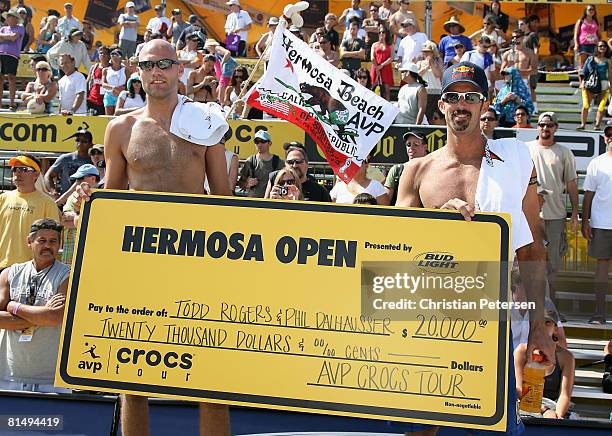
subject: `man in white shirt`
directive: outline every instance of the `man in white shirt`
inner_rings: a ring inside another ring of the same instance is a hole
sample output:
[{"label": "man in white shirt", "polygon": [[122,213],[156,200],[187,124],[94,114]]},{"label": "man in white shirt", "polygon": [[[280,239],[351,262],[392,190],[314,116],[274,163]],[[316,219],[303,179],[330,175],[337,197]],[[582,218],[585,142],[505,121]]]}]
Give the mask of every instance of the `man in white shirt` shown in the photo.
[{"label": "man in white shirt", "polygon": [[77,18],[73,16],[73,5],[70,3],[65,3],[64,6],[65,12],[65,16],[60,18],[58,22],[57,28],[62,37],[68,37],[72,29],[76,28],[82,30],[83,28],[80,22]]},{"label": "man in white shirt", "polygon": [[157,33],[162,34],[165,38],[168,30],[171,25],[170,20],[164,16],[164,9],[162,5],[157,5],[154,7],[155,13],[155,17],[151,18],[147,24],[146,29],[151,31],[152,35]]},{"label": "man in white shirt", "polygon": [[409,64],[416,63],[418,59],[422,54],[422,47],[424,43],[428,41],[426,34],[417,31],[415,20],[411,18],[408,18],[401,23],[403,29],[406,33],[406,37],[402,38],[397,51],[397,60],[401,67],[406,68]]},{"label": "man in white shirt", "polygon": [[119,38],[119,46],[124,54],[128,59],[134,56],[137,44],[137,32],[140,22],[138,15],[135,14],[135,6],[134,2],[130,1],[126,3],[125,9],[126,13],[121,14],[118,19],[118,23],[121,27]]},{"label": "man in white shirt", "polygon": [[604,135],[607,146],[607,152],[595,158],[589,163],[584,184],[584,192],[582,223],[582,234],[589,241],[588,248],[588,255],[597,259],[597,265],[595,277],[596,311],[589,323],[606,325],[605,313],[606,309],[605,299],[608,287],[608,278],[609,264],[612,257],[612,124],[604,129]]},{"label": "man in white shirt", "polygon": [[495,63],[492,56],[488,51],[491,45],[491,39],[487,36],[481,36],[479,39],[477,48],[475,50],[471,50],[464,53],[460,61],[462,62],[467,61],[476,64],[484,70],[491,90],[492,90],[493,86],[491,79],[491,72],[495,72]]},{"label": "man in white shirt", "polygon": [[238,35],[240,38],[237,51],[231,51],[233,56],[246,56],[246,43],[248,39],[248,32],[251,28],[252,24],[252,20],[248,13],[241,8],[239,0],[230,0],[226,3],[230,8],[231,13],[227,17],[224,28],[225,28],[226,35]]},{"label": "man in white shirt", "polygon": [[62,115],[85,114],[87,110],[86,101],[87,84],[84,75],[79,72],[75,69],[75,62],[73,57],[67,54],[63,54],[60,58],[59,66],[65,75],[58,81],[58,85],[60,97],[60,112]]}]

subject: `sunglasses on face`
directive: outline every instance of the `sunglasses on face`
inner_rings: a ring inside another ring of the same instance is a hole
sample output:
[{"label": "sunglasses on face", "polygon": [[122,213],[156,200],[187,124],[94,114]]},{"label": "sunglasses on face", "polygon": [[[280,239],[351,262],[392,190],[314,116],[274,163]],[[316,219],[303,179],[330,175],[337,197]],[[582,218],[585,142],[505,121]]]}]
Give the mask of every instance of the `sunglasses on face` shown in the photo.
[{"label": "sunglasses on face", "polygon": [[295,164],[296,165],[298,165],[303,163],[306,161],[303,159],[293,159],[289,160],[285,160],[286,164],[291,166]]},{"label": "sunglasses on face", "polygon": [[484,116],[486,117],[482,117],[481,116],[480,121],[486,121],[490,122],[495,121],[497,120],[493,117],[488,117]]},{"label": "sunglasses on face", "polygon": [[289,179],[291,180],[283,180],[279,181],[278,185],[280,186],[291,185],[295,185],[295,180],[293,179]]},{"label": "sunglasses on face", "polygon": [[165,70],[170,68],[174,65],[179,63],[177,61],[170,59],[161,59],[157,61],[146,60],[148,61],[139,61],[138,66],[144,71],[151,71],[156,66],[161,70]]},{"label": "sunglasses on face", "polygon": [[20,166],[15,166],[17,167],[12,167],[11,170],[12,173],[22,173],[35,172],[36,170],[32,168],[28,167]]},{"label": "sunglasses on face", "polygon": [[453,104],[457,104],[462,96],[465,102],[469,104],[475,104],[485,100],[485,96],[478,92],[446,92],[442,94],[441,99],[446,103]]},{"label": "sunglasses on face", "polygon": [[49,69],[45,68],[36,68],[36,71],[43,71],[47,72],[45,71],[50,71]]},{"label": "sunglasses on face", "polygon": [[608,47],[605,45],[598,45],[598,48],[602,48],[606,49]]},{"label": "sunglasses on face", "polygon": [[555,124],[553,123],[540,123],[537,125],[541,128],[554,128],[555,126]]}]

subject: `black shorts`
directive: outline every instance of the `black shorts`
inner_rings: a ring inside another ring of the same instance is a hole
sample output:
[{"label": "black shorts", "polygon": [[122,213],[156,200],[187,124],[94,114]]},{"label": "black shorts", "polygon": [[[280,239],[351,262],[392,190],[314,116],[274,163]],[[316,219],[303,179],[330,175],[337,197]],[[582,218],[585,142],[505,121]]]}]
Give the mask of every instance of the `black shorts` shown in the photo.
[{"label": "black shorts", "polygon": [[13,56],[7,55],[0,55],[1,74],[16,75],[18,67],[19,60]]}]

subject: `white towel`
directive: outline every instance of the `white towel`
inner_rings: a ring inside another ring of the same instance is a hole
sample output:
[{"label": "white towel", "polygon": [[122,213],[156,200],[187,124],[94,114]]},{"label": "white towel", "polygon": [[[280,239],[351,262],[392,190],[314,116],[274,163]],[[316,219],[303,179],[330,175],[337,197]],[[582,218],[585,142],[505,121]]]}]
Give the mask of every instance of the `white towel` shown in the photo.
[{"label": "white towel", "polygon": [[484,212],[507,213],[511,215],[512,224],[512,247],[513,253],[519,248],[534,241],[525,215],[522,208],[522,202],[527,190],[530,177],[534,166],[527,145],[515,138],[504,138],[496,140],[488,140],[481,166],[475,197],[477,210]]},{"label": "white towel", "polygon": [[173,113],[171,121],[170,132],[175,135],[187,141],[200,145],[211,146],[219,143],[229,128],[223,112],[220,106],[215,103],[203,103],[195,102],[187,97],[179,95],[179,101]]}]

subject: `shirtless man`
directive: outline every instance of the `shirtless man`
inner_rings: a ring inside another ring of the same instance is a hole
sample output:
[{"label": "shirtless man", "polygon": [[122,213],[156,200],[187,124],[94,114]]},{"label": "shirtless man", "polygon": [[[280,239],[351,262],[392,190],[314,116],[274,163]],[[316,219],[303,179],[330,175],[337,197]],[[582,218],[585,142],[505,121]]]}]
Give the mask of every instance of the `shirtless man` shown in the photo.
[{"label": "shirtless man", "polygon": [[194,100],[200,102],[216,102],[218,99],[218,95],[217,88],[218,82],[216,78],[214,69],[215,61],[214,55],[206,55],[201,66],[193,71],[190,72],[187,83],[187,94],[194,94]]},{"label": "shirtless man", "polygon": [[[203,194],[205,177],[207,175],[212,194],[229,196],[230,192],[226,170],[224,146],[220,144],[209,146],[196,145],[170,133],[171,119],[178,102],[177,89],[184,67],[178,63],[176,52],[171,44],[160,38],[147,42],[139,54],[139,72],[147,97],[145,107],[113,119],[107,126],[104,139],[106,167],[106,189],[113,189],[180,193]],[[123,395],[122,400],[121,428],[124,436],[149,435],[148,404],[146,396]],[[200,403],[200,435],[205,436],[230,436],[228,406]],[[81,185],[75,195],[80,200],[89,200],[90,191],[88,185]]]},{"label": "shirtless man", "polygon": [[534,51],[526,47],[524,33],[520,30],[514,30],[512,33],[512,48],[503,54],[502,59],[501,72],[507,67],[515,66],[518,70],[526,86],[530,87],[530,76],[538,72],[538,63],[537,56]]},{"label": "shirtless man", "polygon": [[[444,73],[442,83],[442,96],[438,104],[447,121],[447,145],[421,158],[409,161],[406,165],[399,183],[397,206],[458,210],[467,221],[471,220],[477,209],[488,212],[504,212],[512,214],[512,246],[516,253],[529,300],[536,302],[536,309],[530,313],[530,329],[527,351],[530,360],[534,350],[539,350],[546,362],[555,362],[555,345],[546,330],[544,318],[544,267],[545,253],[540,232],[539,204],[536,189],[536,174],[526,145],[514,138],[487,141],[480,130],[479,119],[487,110],[486,96],[488,91],[487,79],[483,70],[468,61],[450,66]],[[522,425],[516,418],[513,360],[510,356],[509,368],[508,433],[513,434],[521,433]],[[482,180],[505,178],[502,188],[499,183],[476,188],[482,172]],[[435,433],[435,427],[426,428],[422,425],[412,424],[410,430],[425,434]],[[486,178],[483,168],[487,165],[491,167]]]}]

